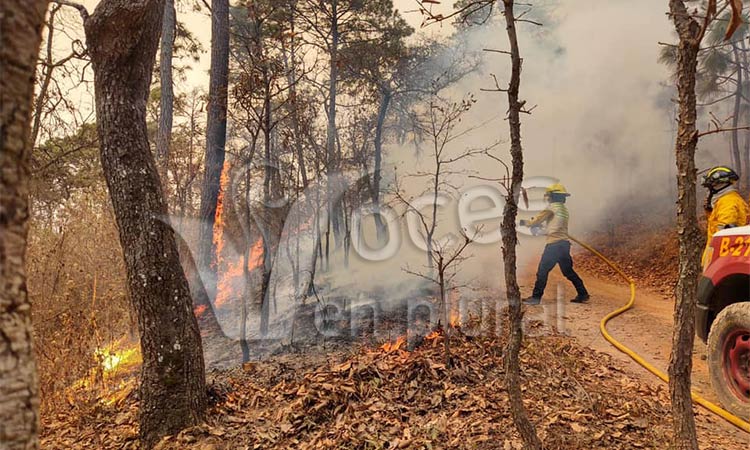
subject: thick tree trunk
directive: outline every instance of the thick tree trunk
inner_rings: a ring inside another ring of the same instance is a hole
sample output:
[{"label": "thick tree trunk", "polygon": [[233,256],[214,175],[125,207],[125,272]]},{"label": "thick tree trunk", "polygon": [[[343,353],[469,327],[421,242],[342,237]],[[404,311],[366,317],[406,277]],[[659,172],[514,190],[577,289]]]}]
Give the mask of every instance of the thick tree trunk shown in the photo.
[{"label": "thick tree trunk", "polygon": [[181,267],[173,230],[167,222],[167,207],[148,140],[146,122],[146,104],[161,27],[164,0],[103,0],[85,23],[86,37],[94,71],[97,124],[101,146],[101,159],[115,214],[126,265],[129,294],[137,315],[143,359],[140,392],[140,431],[142,442],[147,449],[152,446],[163,436],[175,433],[200,421],[207,403],[202,345],[197,322],[193,314],[189,287]]},{"label": "thick tree trunk", "polygon": [[698,50],[700,45],[700,26],[689,14],[683,0],[670,0],[670,12],[679,36],[677,82],[679,102],[678,133],[675,146],[678,194],[677,211],[677,224],[679,239],[679,277],[676,292],[673,338],[669,369],[674,438],[674,448],[696,450],[698,446],[691,397],[691,380],[695,301],[699,274],[700,238],[696,214],[696,173],[694,157],[698,138],[696,126],[696,105],[695,86]]},{"label": "thick tree trunk", "polygon": [[[219,328],[211,304],[216,295],[217,283],[215,260],[215,246],[213,242],[213,233],[218,199],[221,186],[221,174],[224,166],[227,122],[227,105],[229,50],[229,0],[212,0],[211,16],[212,20],[211,59],[206,136],[206,148],[204,177],[202,186],[199,218],[200,224],[197,260],[200,278],[190,280],[194,293],[196,306],[205,306],[205,312],[201,319],[209,329],[218,330]],[[199,283],[203,283],[203,288],[199,287]]]},{"label": "thick tree trunk", "polygon": [[21,2],[3,2],[0,6],[0,88],[0,104],[2,121],[0,128],[0,448],[11,450],[29,450],[38,448],[38,392],[36,368],[32,340],[31,310],[27,292],[25,262],[29,212],[28,197],[29,161],[31,150],[30,126],[36,62],[41,40],[41,32],[48,0],[28,0]]},{"label": "thick tree trunk", "polygon": [[503,258],[506,286],[506,293],[509,304],[509,332],[504,361],[506,376],[506,386],[510,399],[511,411],[514,423],[527,449],[542,449],[542,444],[523,404],[521,384],[519,355],[523,338],[520,288],[517,281],[516,268],[516,256],[517,236],[515,226],[517,211],[517,194],[520,190],[523,177],[523,153],[521,139],[521,129],[520,114],[522,105],[519,101],[520,79],[522,64],[515,25],[514,0],[503,0],[506,28],[510,45],[512,69],[508,91],[509,111],[508,115],[511,141],[512,175],[510,189],[506,198],[501,229]]},{"label": "thick tree trunk", "polygon": [[208,272],[213,272],[214,280],[207,288],[212,298],[215,294],[215,269],[210,269],[216,252],[213,243],[213,230],[220,187],[220,178],[224,166],[227,122],[227,103],[229,44],[229,13],[228,0],[212,0],[212,15],[211,62],[210,73],[208,111],[206,134],[206,152],[204,177],[201,198],[200,213],[201,227],[199,240],[199,268]]},{"label": "thick tree trunk", "polygon": [[176,16],[174,0],[166,0],[165,2],[160,49],[160,112],[156,142],[157,158],[161,177],[166,191],[168,191],[168,167],[173,121],[173,107],[174,101],[173,78],[173,50],[175,38]]}]

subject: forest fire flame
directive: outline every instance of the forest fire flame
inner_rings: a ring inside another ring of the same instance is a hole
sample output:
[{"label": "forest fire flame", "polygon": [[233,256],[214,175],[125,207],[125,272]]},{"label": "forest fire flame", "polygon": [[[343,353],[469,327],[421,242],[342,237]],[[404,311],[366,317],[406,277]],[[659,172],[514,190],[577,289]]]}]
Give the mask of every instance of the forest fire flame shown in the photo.
[{"label": "forest fire flame", "polygon": [[90,369],[89,373],[75,382],[68,390],[66,394],[69,402],[74,403],[83,398],[91,398],[92,393],[97,402],[106,405],[118,403],[128,396],[137,386],[137,381],[135,376],[136,370],[142,363],[140,348],[138,344],[130,342],[125,338],[121,338],[101,348],[95,350],[93,355],[98,364]]},{"label": "forest fire flame", "polygon": [[100,362],[102,369],[105,373],[110,373],[114,372],[119,368],[140,362],[140,354],[139,349],[135,344],[132,347],[116,350],[114,345],[110,345],[109,348],[101,349],[95,351],[95,355]]},{"label": "forest fire flame", "polygon": [[433,340],[438,338],[441,334],[439,330],[433,330],[433,331],[426,335],[424,339],[427,340]]},{"label": "forest fire flame", "polygon": [[213,243],[216,253],[216,257],[213,263],[214,264],[218,265],[219,259],[223,251],[225,245],[224,232],[225,225],[224,210],[224,200],[227,187],[230,179],[229,172],[230,168],[228,162],[225,162],[220,177],[220,188],[217,200],[217,204],[215,213],[213,233]]},{"label": "forest fire flame", "polygon": [[406,342],[406,336],[399,336],[395,341],[391,342],[387,342],[380,346],[380,349],[387,353],[391,353],[396,351],[402,348]]},{"label": "forest fire flame", "polygon": [[[243,294],[236,292],[237,286],[242,286],[241,279],[244,275],[243,265],[242,263],[245,258],[240,257],[235,261],[227,261],[224,265],[224,259],[219,257],[220,267],[224,266],[224,270],[219,275],[219,280],[217,286],[217,293],[215,303],[217,307],[224,305],[230,297]],[[247,259],[247,270],[251,271],[260,266],[263,261],[263,242],[259,238],[254,244],[250,250]]]},{"label": "forest fire flame", "polygon": [[[247,270],[251,271],[263,264],[263,244],[262,239],[258,239],[249,250],[247,256],[235,255],[229,258],[225,257],[226,249],[226,241],[225,230],[227,221],[225,215],[225,196],[230,179],[229,168],[229,163],[225,161],[220,180],[220,189],[218,197],[213,233],[213,242],[215,250],[215,258],[213,263],[218,275],[217,290],[215,302],[215,306],[219,307],[226,304],[231,297],[244,294],[238,291],[243,284],[241,279],[244,275],[243,260],[247,259]],[[201,315],[205,310],[205,306],[199,312],[196,308],[196,315]]]},{"label": "forest fire flame", "polygon": [[457,311],[453,310],[451,311],[450,312],[449,321],[449,325],[453,328],[457,328],[460,324],[460,317]]}]

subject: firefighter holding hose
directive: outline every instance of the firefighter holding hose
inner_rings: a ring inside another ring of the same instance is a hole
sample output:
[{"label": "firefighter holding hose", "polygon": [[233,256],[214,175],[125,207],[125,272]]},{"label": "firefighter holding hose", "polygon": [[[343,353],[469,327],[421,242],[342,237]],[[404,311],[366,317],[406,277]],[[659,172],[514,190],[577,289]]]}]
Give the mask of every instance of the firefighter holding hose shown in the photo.
[{"label": "firefighter holding hose", "polygon": [[548,207],[538,215],[530,220],[521,220],[519,225],[531,227],[532,232],[544,225],[546,228],[547,242],[539,264],[532,296],[524,299],[524,303],[530,305],[539,305],[547,283],[549,273],[558,263],[563,274],[575,287],[577,295],[571,302],[582,303],[588,301],[590,297],[582,280],[573,268],[573,262],[570,252],[571,245],[568,235],[568,229],[569,213],[565,203],[569,194],[562,184],[557,183],[546,188],[545,199],[548,203]]},{"label": "firefighter holding hose", "polygon": [[704,206],[707,216],[707,245],[715,233],[726,228],[742,226],[747,225],[748,206],[737,190],[736,186],[739,176],[734,170],[726,166],[717,166],[708,170],[703,178],[702,186],[708,189],[708,195],[705,201]]}]

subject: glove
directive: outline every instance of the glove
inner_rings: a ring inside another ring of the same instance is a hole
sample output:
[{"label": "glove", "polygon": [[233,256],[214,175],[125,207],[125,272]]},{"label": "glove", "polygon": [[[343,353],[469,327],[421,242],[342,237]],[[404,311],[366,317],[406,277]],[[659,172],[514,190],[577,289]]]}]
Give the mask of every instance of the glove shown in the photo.
[{"label": "glove", "polygon": [[531,233],[533,236],[537,236],[541,234],[542,234],[542,228],[539,226],[534,226],[530,228]]}]

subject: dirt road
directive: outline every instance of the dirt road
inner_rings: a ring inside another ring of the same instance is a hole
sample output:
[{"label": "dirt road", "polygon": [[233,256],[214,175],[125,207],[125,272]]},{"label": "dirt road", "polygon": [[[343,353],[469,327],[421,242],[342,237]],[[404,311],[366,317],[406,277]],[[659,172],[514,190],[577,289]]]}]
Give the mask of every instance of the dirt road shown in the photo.
[{"label": "dirt road", "polygon": [[[550,276],[548,288],[543,303],[552,317],[557,309],[556,297],[558,288],[564,300],[564,310],[559,312],[562,319],[552,321],[559,330],[573,336],[582,344],[612,355],[633,373],[658,385],[661,381],[614,347],[603,338],[599,330],[600,320],[608,313],[625,304],[629,298],[629,287],[619,279],[603,280],[585,272],[581,273],[593,298],[586,304],[570,304],[567,299],[574,297],[574,291],[570,283],[561,276],[557,269]],[[636,301],[633,309],[610,321],[608,328],[611,335],[638,353],[653,365],[666,372],[669,360],[673,319],[673,302],[649,290],[636,286]],[[705,357],[705,344],[696,338],[693,362],[693,386],[696,391],[713,402],[718,401],[710,385]],[[750,436],[721,419],[698,407],[698,427],[720,427],[740,442],[747,442],[750,446]],[[522,279],[522,293],[530,292],[533,285],[533,273],[528,273]],[[540,307],[529,307],[527,314],[539,314]]]}]

